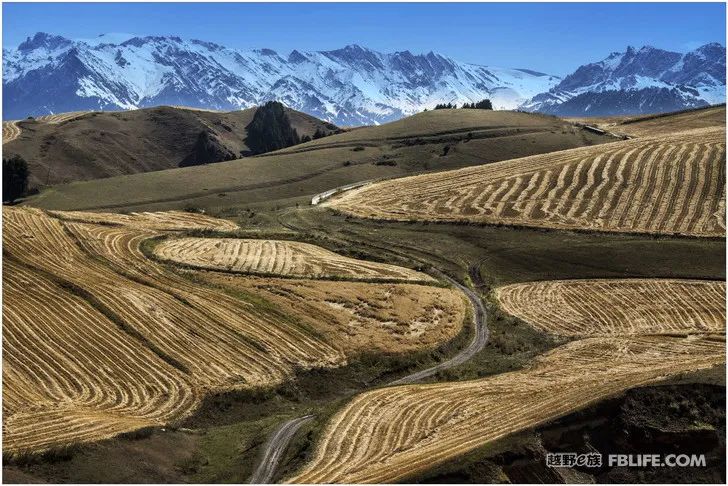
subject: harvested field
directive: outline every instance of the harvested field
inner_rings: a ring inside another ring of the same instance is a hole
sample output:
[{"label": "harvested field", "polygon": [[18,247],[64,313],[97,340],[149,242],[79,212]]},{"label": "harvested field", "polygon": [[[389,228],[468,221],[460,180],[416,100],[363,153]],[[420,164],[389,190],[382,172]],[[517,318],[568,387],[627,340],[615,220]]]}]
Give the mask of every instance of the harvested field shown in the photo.
[{"label": "harvested field", "polygon": [[[145,426],[170,423],[192,412],[206,392],[272,386],[290,378],[296,369],[341,366],[347,362],[347,349],[333,330],[338,323],[320,323],[315,319],[279,311],[258,294],[240,292],[235,296],[184,277],[146,258],[139,247],[147,238],[169,234],[158,229],[182,230],[187,217],[191,228],[224,228],[230,223],[194,214],[174,213],[167,222],[162,214],[128,215],[119,220],[82,213],[47,213],[34,209],[5,206],[3,231],[6,297],[3,303],[4,321],[3,411],[4,451],[12,454],[24,451],[35,452],[108,437]],[[402,290],[416,303],[422,288],[434,300],[453,291],[433,287],[411,285]],[[411,348],[439,345],[423,336],[411,338]],[[430,327],[436,337],[442,336],[438,326],[450,326],[446,319]],[[383,326],[379,333],[395,332]]]},{"label": "harvested field", "polygon": [[679,112],[650,115],[602,117],[586,118],[568,118],[569,121],[595,126],[619,135],[625,135],[641,137],[661,135],[700,128],[719,126],[725,127],[726,121],[726,105],[709,107],[683,111]]},{"label": "harvested field", "polygon": [[229,221],[200,214],[180,211],[158,212],[147,212],[124,214],[75,211],[48,211],[51,215],[63,220],[106,225],[117,225],[129,228],[168,231],[210,230],[215,231],[235,231],[239,227],[234,223]]},{"label": "harvested field", "polygon": [[10,121],[6,122],[2,122],[2,143],[4,144],[16,139],[20,134],[21,130],[16,121]]},{"label": "harvested field", "polygon": [[39,116],[34,119],[37,121],[42,122],[50,124],[58,124],[78,118],[84,115],[93,112],[89,111],[76,111],[72,112],[69,112],[57,114],[45,115]]},{"label": "harvested field", "polygon": [[[661,381],[669,376],[713,367],[725,362],[725,283],[666,280],[649,281],[616,280],[573,282],[563,281],[513,285],[501,288],[497,295],[507,308],[517,307],[515,314],[521,316],[523,308],[532,309],[525,318],[544,330],[568,336],[590,336],[561,346],[540,357],[526,369],[473,381],[389,387],[365,393],[356,397],[331,419],[318,444],[314,457],[299,474],[288,480],[294,483],[387,483],[401,481],[503,437],[547,422],[629,389]],[[534,309],[546,308],[545,318]],[[585,315],[595,314],[589,321]]]},{"label": "harvested field", "polygon": [[383,284],[262,278],[239,278],[234,276],[199,271],[197,277],[207,282],[260,295],[287,314],[305,316],[321,324],[319,329],[338,344],[347,354],[365,352],[410,352],[444,343],[455,337],[462,328],[468,306],[461,294],[454,290],[436,287],[393,283]]},{"label": "harvested field", "polygon": [[725,235],[725,127],[714,127],[688,131],[665,136],[649,137],[522,158],[487,165],[385,181],[346,192],[322,204],[359,217],[395,220],[414,220],[518,225],[549,228],[716,237]]},{"label": "harvested field", "polygon": [[726,310],[725,303],[726,287],[725,282],[655,279],[617,279],[613,280],[563,280],[517,284],[501,287],[496,290],[496,295],[501,305],[507,312],[520,318],[542,331],[563,336],[582,336],[613,335],[617,332],[622,335],[664,334],[669,335],[719,333],[725,330]]},{"label": "harvested field", "polygon": [[198,399],[190,379],[162,360],[86,301],[42,275],[12,261],[4,260],[3,377],[4,451],[41,450],[51,445],[91,440],[150,425],[160,425],[191,411]]},{"label": "harvested field", "polygon": [[656,382],[670,375],[712,367],[725,361],[725,338],[682,338],[653,336],[630,339],[615,337],[586,339],[566,344],[543,356],[527,369],[473,381],[425,385],[412,385],[384,388],[358,395],[331,419],[321,438],[313,458],[300,473],[287,481],[294,483],[389,483],[403,480],[512,433],[544,423],[631,388]]},{"label": "harvested field", "polygon": [[155,255],[164,260],[210,270],[222,270],[256,274],[313,278],[339,278],[377,280],[429,281],[435,280],[425,274],[397,266],[348,258],[314,245],[301,242],[251,239],[213,238],[176,238],[163,241],[155,249]]}]

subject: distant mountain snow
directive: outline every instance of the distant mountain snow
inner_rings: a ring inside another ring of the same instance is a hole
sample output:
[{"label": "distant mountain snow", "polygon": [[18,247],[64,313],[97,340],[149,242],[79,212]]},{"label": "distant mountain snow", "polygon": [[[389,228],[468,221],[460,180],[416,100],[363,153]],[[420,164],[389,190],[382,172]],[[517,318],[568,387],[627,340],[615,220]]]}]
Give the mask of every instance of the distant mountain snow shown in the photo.
[{"label": "distant mountain snow", "polygon": [[525,69],[493,68],[459,62],[435,53],[416,55],[409,52],[381,53],[354,44],[334,51],[311,52],[293,51],[286,56],[269,49],[234,50],[209,42],[168,37],[137,37],[127,34],[105,34],[95,39],[71,40],[45,33],[38,33],[14,49],[4,49],[3,70],[4,119],[14,119],[60,111],[129,109],[167,104],[227,110],[246,108],[272,100],[278,100],[293,108],[341,125],[355,125],[387,122],[418,112],[442,102],[464,103],[490,98],[498,109],[512,109],[539,93],[546,91],[562,80],[558,77]]},{"label": "distant mountain snow", "polygon": [[503,69],[459,62],[432,52],[420,56],[406,51],[382,53],[353,44],[333,51],[306,52],[294,50],[285,56],[269,49],[232,49],[209,42],[171,37],[142,37],[120,33],[105,34],[93,39],[74,40],[39,32],[14,49],[3,49],[3,119],[14,119],[63,111],[132,109],[166,104],[226,110],[247,108],[275,99],[290,107],[340,125],[375,124],[395,120],[441,103],[464,103],[490,98],[496,109],[520,109],[563,115],[595,115],[634,114],[676,110],[725,102],[725,47],[713,42],[685,54],[648,47],[617,52],[598,62],[586,64],[564,78],[527,69]]},{"label": "distant mountain snow", "polygon": [[583,65],[546,92],[538,94],[522,105],[523,109],[544,112],[564,116],[593,116],[653,113],[698,107],[725,102],[726,48],[713,42],[685,54],[663,50],[648,46],[637,49],[629,47],[623,52],[614,52],[600,62]]}]

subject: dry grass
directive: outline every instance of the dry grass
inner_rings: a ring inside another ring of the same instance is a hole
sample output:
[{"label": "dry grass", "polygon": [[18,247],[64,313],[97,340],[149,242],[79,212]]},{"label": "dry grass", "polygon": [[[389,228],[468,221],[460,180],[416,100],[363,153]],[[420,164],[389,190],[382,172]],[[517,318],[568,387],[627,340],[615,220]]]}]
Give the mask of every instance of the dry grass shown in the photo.
[{"label": "dry grass", "polygon": [[74,211],[49,211],[49,214],[63,220],[105,225],[118,225],[128,228],[165,231],[186,231],[193,230],[234,231],[239,228],[234,222],[212,217],[201,214],[178,211],[158,212],[143,212],[126,214]]},{"label": "dry grass", "polygon": [[73,112],[69,112],[57,114],[45,115],[36,117],[35,120],[41,122],[49,124],[60,124],[64,122],[70,121],[92,112],[90,111],[75,111]]},{"label": "dry grass", "polygon": [[474,381],[426,385],[410,385],[380,389],[359,395],[332,418],[324,432],[312,461],[297,475],[288,480],[293,483],[392,483],[424,471],[512,433],[541,424],[633,387],[656,382],[669,375],[711,367],[725,361],[725,340],[705,338],[685,339],[667,337],[643,337],[635,339],[615,338],[594,338],[569,343],[541,357],[528,369]]},{"label": "dry grass", "polygon": [[455,337],[462,328],[468,306],[461,294],[454,290],[435,287],[396,283],[378,284],[359,282],[342,282],[261,278],[239,278],[229,275],[200,272],[196,276],[211,283],[260,295],[289,315],[306,316],[308,320],[318,323],[318,328],[348,354],[366,352],[404,353],[434,347]]},{"label": "dry grass", "polygon": [[507,224],[549,228],[705,236],[725,236],[725,128],[713,127],[658,137],[650,137],[540,155],[475,167],[386,181],[349,191],[323,204],[356,216],[380,219]]},{"label": "dry grass", "polygon": [[628,116],[568,118],[569,121],[595,126],[616,134],[640,137],[661,135],[700,128],[706,128],[716,126],[726,126],[726,106],[718,106],[665,114]]},{"label": "dry grass", "polygon": [[311,244],[289,241],[249,239],[215,238],[177,238],[164,241],[155,248],[155,254],[164,260],[210,270],[221,270],[257,274],[312,278],[341,278],[374,280],[433,281],[428,275],[397,266],[348,258]]},{"label": "dry grass", "polygon": [[[678,282],[672,281],[673,288],[650,309],[643,309],[642,315],[650,316],[635,329],[619,312],[632,304],[645,306],[657,290],[649,287],[643,297],[631,281],[623,281],[627,290],[607,292],[601,299],[601,309],[606,315],[587,321],[583,315],[597,310],[597,303],[569,313],[570,307],[553,319],[575,319],[560,325],[534,312],[540,328],[570,335],[603,335],[569,342],[542,356],[526,369],[473,381],[425,385],[412,385],[384,388],[359,395],[333,417],[324,431],[313,458],[290,482],[299,483],[388,483],[403,480],[508,435],[549,421],[631,388],[657,382],[668,376],[713,367],[725,361],[725,314],[716,315],[724,305],[723,285],[714,282],[704,293],[685,282],[686,294],[680,294],[680,302],[671,304],[669,319],[681,321],[679,326],[666,326],[658,309],[661,303],[680,291]],[[524,289],[535,294],[529,303],[528,295],[518,296],[521,307],[536,308],[543,299],[541,288],[536,284]],[[715,333],[680,337],[661,335],[675,328],[681,333],[696,331]],[[589,305],[597,288],[582,291]],[[549,298],[547,312],[558,298]],[[684,313],[679,312],[680,303],[688,306]],[[624,296],[633,299],[628,304],[621,301]],[[621,283],[611,280],[613,288]]]},{"label": "dry grass", "polygon": [[516,284],[498,288],[495,293],[501,305],[507,312],[524,320],[542,331],[563,336],[578,336],[582,337],[619,334],[626,335],[660,334],[673,335],[724,332],[726,313],[725,301],[726,287],[725,282],[655,279],[611,280],[562,280]]},{"label": "dry grass", "polygon": [[17,125],[17,121],[10,121],[6,122],[2,122],[2,143],[4,144],[14,140],[20,135],[21,131],[20,127]]},{"label": "dry grass", "polygon": [[[230,223],[189,213],[131,215],[112,221],[104,216],[63,213],[48,214],[36,209],[5,207],[3,240],[5,255],[4,346],[3,444],[5,452],[40,451],[86,441],[98,440],[145,426],[169,423],[191,412],[206,392],[275,385],[291,377],[295,369],[339,366],[347,362],[347,348],[339,345],[340,337],[331,330],[334,325],[275,310],[259,294],[243,299],[186,278],[146,258],[139,247],[148,238],[169,234],[162,231],[184,229],[186,217],[191,228],[224,228]],[[417,302],[420,292],[444,291],[427,286],[408,286],[409,298]],[[412,347],[433,345],[428,336],[412,340]],[[433,336],[439,336],[439,325],[432,325]],[[363,303],[374,306],[380,303],[361,298]],[[444,318],[441,324],[445,329],[449,324]]]}]

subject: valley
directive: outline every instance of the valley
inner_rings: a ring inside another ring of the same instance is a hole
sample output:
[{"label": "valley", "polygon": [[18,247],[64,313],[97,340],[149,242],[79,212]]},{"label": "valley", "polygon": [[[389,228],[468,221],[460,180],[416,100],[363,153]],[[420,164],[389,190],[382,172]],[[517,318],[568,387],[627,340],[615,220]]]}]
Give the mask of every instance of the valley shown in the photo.
[{"label": "valley", "polygon": [[[417,482],[450,474],[480,482],[530,477],[502,457],[526,450],[537,464],[553,446],[548,433],[610,404],[643,395],[670,408],[676,386],[686,407],[705,407],[703,386],[725,390],[725,106],[693,112],[631,120],[568,120],[540,114],[484,110],[432,110],[383,125],[352,129],[260,155],[192,167],[170,168],[54,185],[3,209],[4,274],[4,477],[11,482],[247,482],[260,467],[273,482]],[[334,188],[360,182],[366,184],[338,192],[315,206],[310,198]],[[685,438],[697,426],[720,433],[691,415],[683,415]],[[586,130],[584,124],[635,137],[624,140]],[[245,113],[194,112],[197,119]],[[720,464],[711,459],[706,472],[721,477]],[[639,405],[650,421],[661,413]],[[24,130],[9,146],[28,143]],[[140,109],[119,116],[148,116]],[[59,123],[79,123],[86,114]],[[577,470],[588,481],[593,471]]]}]

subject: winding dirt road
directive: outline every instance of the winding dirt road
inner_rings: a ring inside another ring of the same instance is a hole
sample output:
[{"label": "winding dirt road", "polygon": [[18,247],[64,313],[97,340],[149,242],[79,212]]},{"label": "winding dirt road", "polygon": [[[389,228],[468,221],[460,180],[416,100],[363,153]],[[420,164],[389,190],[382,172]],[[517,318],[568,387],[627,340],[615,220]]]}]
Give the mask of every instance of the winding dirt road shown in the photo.
[{"label": "winding dirt road", "polygon": [[[411,374],[391,382],[387,386],[410,384],[431,376],[443,370],[457,366],[467,361],[484,348],[487,343],[489,332],[487,326],[487,317],[485,308],[481,300],[475,292],[440,271],[435,270],[433,276],[446,280],[465,294],[473,307],[475,333],[470,343],[456,355],[448,360],[432,367]],[[250,479],[250,484],[267,484],[271,482],[276,470],[285,451],[298,429],[307,422],[313,419],[313,415],[307,415],[286,421],[276,430],[267,442],[260,461]]]},{"label": "winding dirt road", "polygon": [[288,445],[293,438],[300,427],[314,418],[314,415],[306,415],[285,422],[277,428],[268,441],[261,461],[254,472],[249,481],[252,484],[268,484],[271,482],[276,469]]}]

